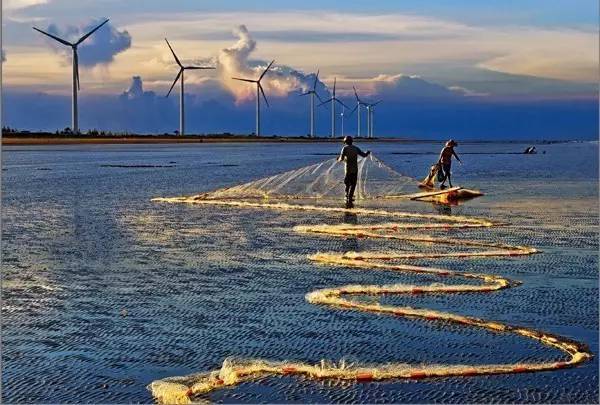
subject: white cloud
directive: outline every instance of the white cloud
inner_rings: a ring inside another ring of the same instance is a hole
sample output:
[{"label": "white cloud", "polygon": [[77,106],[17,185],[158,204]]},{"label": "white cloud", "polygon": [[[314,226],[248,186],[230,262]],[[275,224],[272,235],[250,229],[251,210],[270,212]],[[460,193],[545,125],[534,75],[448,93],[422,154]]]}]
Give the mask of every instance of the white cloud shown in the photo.
[{"label": "white cloud", "polygon": [[44,4],[48,2],[48,0],[3,0],[2,5],[3,9],[8,10],[17,10],[36,5]]},{"label": "white cloud", "polygon": [[[244,22],[259,44],[250,56],[249,67],[255,60],[264,61],[276,59],[277,65],[293,66],[295,70],[311,72],[320,68],[322,77],[328,80],[335,76],[356,80],[371,80],[381,74],[394,75],[398,72],[419,73],[418,66],[428,66],[429,71],[445,72],[447,67],[463,66],[467,69],[478,67],[508,73],[580,81],[596,82],[598,61],[598,38],[595,32],[571,29],[554,29],[507,26],[474,26],[443,19],[401,14],[369,15],[335,12],[292,11],[264,13],[250,12],[166,13],[128,14],[119,15],[119,25],[128,31],[134,40],[132,47],[125,54],[119,54],[111,65],[111,81],[101,84],[111,91],[115,88],[123,88],[132,75],[142,75],[148,84],[172,81],[172,58],[163,40],[166,34],[179,51],[188,60],[217,60],[220,50],[232,46],[231,28]],[[56,69],[48,69],[44,63],[24,63],[36,60],[48,60],[48,49],[32,40],[30,45],[10,47],[11,59],[6,65],[4,79],[6,84],[23,83],[39,84],[60,81],[61,77],[55,77]],[[248,92],[252,89],[239,82],[239,92]],[[206,72],[197,77],[214,76],[214,73]],[[279,88],[274,85],[271,91],[277,92]],[[353,35],[347,35],[350,26]],[[362,35],[369,40],[359,40]],[[65,80],[70,76],[64,72]]]}]

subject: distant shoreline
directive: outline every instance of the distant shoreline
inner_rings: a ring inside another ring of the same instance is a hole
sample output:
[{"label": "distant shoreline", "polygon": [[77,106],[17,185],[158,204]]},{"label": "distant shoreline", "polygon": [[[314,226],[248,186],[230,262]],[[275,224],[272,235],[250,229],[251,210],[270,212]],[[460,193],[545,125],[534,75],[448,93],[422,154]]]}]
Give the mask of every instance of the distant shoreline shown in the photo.
[{"label": "distant shoreline", "polygon": [[[2,146],[64,145],[103,144],[171,144],[204,143],[333,143],[337,144],[342,142],[343,137],[332,138],[328,137],[311,138],[304,136],[265,136],[220,134],[210,135],[187,135],[183,136],[173,135],[90,135],[84,134],[80,135],[66,134],[18,132],[2,133]],[[393,138],[355,138],[362,143],[442,143],[446,141],[441,139],[424,140],[404,138]],[[490,141],[474,140],[472,141],[463,141],[464,144],[495,143],[526,143],[544,144],[561,143],[574,141],[509,140],[496,140]]]},{"label": "distant shoreline", "polygon": [[[302,137],[270,136],[232,135],[187,135],[183,136],[171,135],[100,135],[96,136],[86,135],[66,135],[23,133],[11,133],[2,135],[2,145],[8,146],[15,145],[53,145],[106,144],[176,144],[199,143],[336,143],[340,143],[343,138],[339,137],[335,138],[323,137],[314,138]],[[361,142],[420,142],[416,140],[393,138],[359,138]]]}]

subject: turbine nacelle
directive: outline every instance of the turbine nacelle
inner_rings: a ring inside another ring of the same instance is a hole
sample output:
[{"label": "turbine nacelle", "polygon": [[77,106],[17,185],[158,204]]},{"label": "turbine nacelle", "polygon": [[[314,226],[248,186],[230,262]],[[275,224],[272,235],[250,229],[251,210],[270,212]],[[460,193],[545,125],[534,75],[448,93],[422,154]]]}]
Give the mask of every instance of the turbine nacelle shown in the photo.
[{"label": "turbine nacelle", "polygon": [[267,67],[261,74],[257,80],[242,78],[232,77],[233,81],[234,80],[242,81],[250,83],[254,83],[256,84],[258,89],[262,95],[264,100],[268,107],[270,107],[263,88],[261,84],[261,81],[274,63],[275,61],[276,60],[272,60],[270,64]]}]

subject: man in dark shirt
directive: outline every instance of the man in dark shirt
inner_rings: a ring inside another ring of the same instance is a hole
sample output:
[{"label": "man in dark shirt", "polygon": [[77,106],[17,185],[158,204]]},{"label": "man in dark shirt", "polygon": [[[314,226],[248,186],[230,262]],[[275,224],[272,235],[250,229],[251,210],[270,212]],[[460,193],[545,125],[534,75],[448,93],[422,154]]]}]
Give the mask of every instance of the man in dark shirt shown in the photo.
[{"label": "man in dark shirt", "polygon": [[450,187],[452,187],[451,178],[451,166],[452,156],[456,157],[457,160],[462,163],[457,155],[454,150],[454,147],[458,145],[454,140],[449,140],[445,145],[443,149],[440,154],[439,163],[441,164],[444,177],[442,182],[440,186],[441,190],[445,188],[445,181],[448,180]]},{"label": "man in dark shirt", "polygon": [[352,146],[353,140],[351,136],[345,136],[344,141],[345,145],[342,150],[338,159],[338,161],[345,161],[345,180],[344,178],[346,197],[346,202],[351,203],[354,199],[354,192],[357,184],[358,176],[358,163],[357,158],[360,154],[361,157],[366,157],[370,155],[370,151],[364,152],[359,148],[353,145]]}]

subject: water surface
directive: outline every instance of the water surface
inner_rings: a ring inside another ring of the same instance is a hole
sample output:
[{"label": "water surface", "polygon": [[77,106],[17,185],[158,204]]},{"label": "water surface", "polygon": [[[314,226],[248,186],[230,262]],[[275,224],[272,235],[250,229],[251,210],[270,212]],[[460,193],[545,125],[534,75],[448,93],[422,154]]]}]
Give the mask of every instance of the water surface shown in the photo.
[{"label": "water surface", "polygon": [[[343,215],[234,209],[151,203],[151,197],[187,195],[244,182],[327,159],[341,149],[335,144],[273,144],[112,145],[5,147],[2,156],[3,273],[2,292],[2,401],[13,403],[116,403],[152,401],[145,385],[159,378],[214,369],[228,356],[311,361],[345,359],[373,363],[400,361],[419,363],[498,363],[562,358],[560,353],[523,338],[433,322],[401,319],[312,306],[303,297],[313,289],[351,283],[434,282],[422,276],[315,266],[305,256],[320,251],[414,248],[377,241],[312,237],[291,232],[293,225],[349,221]],[[413,297],[385,297],[386,301],[483,317],[560,334],[587,344],[598,354],[598,143],[567,143],[537,146],[539,155],[518,155],[528,144],[475,144],[458,146],[464,165],[454,167],[455,183],[484,191],[486,196],[450,210],[454,214],[483,216],[513,224],[507,227],[469,232],[468,237],[534,246],[544,253],[527,258],[435,261],[435,265],[457,270],[495,273],[524,282],[521,286],[489,295],[473,294]],[[586,403],[598,401],[598,363],[595,359],[578,368],[545,373],[354,384],[319,382],[294,377],[270,378],[213,393],[208,399],[217,402],[449,402],[527,402]],[[422,179],[436,158],[440,144],[364,144],[398,172]],[[448,213],[447,209],[412,201],[397,208],[411,211]],[[374,219],[357,217],[350,219],[364,224]]]}]

